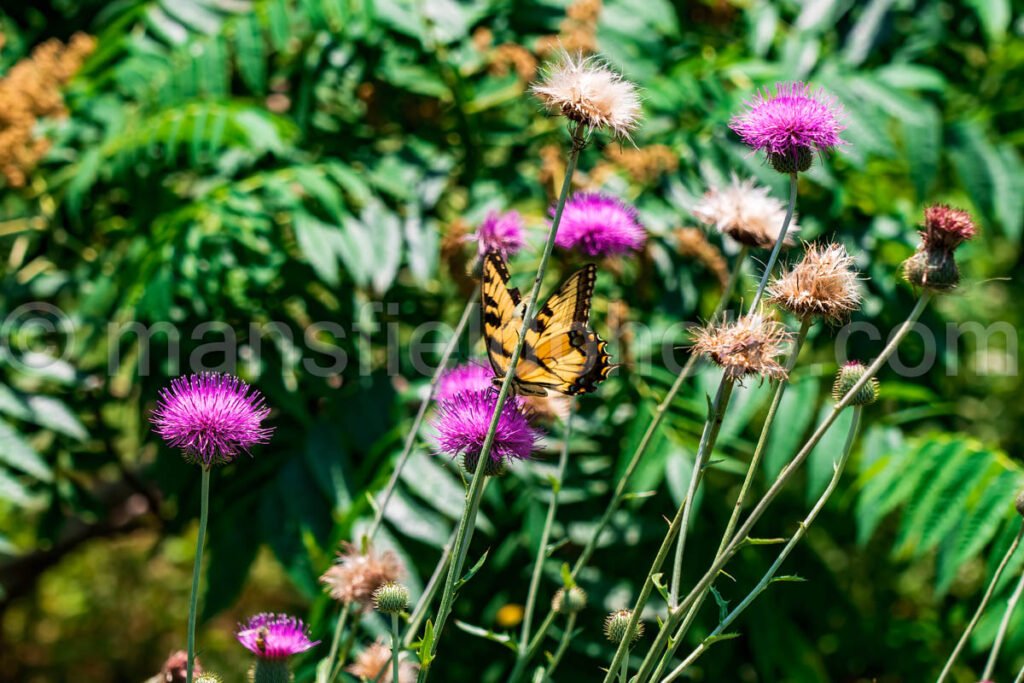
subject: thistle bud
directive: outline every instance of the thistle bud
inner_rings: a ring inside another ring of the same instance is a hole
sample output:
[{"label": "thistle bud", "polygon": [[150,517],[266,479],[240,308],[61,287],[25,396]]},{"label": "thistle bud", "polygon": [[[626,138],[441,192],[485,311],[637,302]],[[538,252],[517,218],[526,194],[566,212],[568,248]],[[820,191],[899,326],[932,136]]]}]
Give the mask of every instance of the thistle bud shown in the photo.
[{"label": "thistle bud", "polygon": [[[833,397],[836,402],[840,402],[861,379],[864,375],[867,369],[864,365],[856,361],[851,361],[842,366],[838,371],[833,388]],[[855,393],[849,405],[860,406],[872,404],[877,400],[879,389],[878,381],[873,377]]]},{"label": "thistle bud", "polygon": [[790,152],[768,153],[768,160],[773,169],[781,173],[788,174],[806,171],[811,167],[813,160],[813,150],[809,147],[803,147],[801,146]]},{"label": "thistle bud", "polygon": [[373,594],[374,604],[375,608],[381,613],[390,615],[399,614],[405,610],[409,605],[410,597],[409,590],[402,584],[395,582],[388,582],[376,589]]},{"label": "thistle bud", "polygon": [[552,600],[552,610],[557,613],[562,614],[575,614],[581,611],[585,608],[587,601],[587,593],[576,585],[568,589],[562,588],[557,591]]},{"label": "thistle bud", "polygon": [[914,286],[939,292],[949,291],[956,287],[960,279],[959,271],[952,251],[944,249],[932,248],[920,248],[915,254],[906,260],[903,265],[903,271],[905,279]]},{"label": "thistle bud", "polygon": [[195,683],[223,683],[223,679],[217,675],[212,673],[204,673],[195,679]]},{"label": "thistle bud", "polygon": [[[506,459],[502,457],[496,459],[493,454],[485,463],[483,472],[486,476],[497,477],[505,475],[508,469]],[[471,454],[467,453],[460,457],[461,464],[463,469],[466,473],[471,475],[475,474],[477,467],[477,463],[479,459],[478,454]]]},{"label": "thistle bud", "polygon": [[[627,609],[623,609],[611,613],[607,617],[604,624],[604,632],[607,639],[614,644],[619,645],[626,636],[628,625],[633,615],[633,610]],[[631,643],[636,642],[643,634],[644,629],[642,622],[638,622],[636,628],[632,634]]]}]

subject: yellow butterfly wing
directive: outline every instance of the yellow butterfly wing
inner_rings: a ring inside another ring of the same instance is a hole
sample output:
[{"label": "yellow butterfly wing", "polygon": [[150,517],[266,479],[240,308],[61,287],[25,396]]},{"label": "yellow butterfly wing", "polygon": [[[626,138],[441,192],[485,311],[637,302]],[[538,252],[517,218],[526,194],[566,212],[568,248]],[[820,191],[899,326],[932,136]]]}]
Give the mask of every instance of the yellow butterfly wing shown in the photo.
[{"label": "yellow butterfly wing", "polygon": [[[543,396],[548,389],[571,395],[590,393],[606,378],[612,367],[605,343],[589,326],[590,304],[596,278],[596,266],[590,264],[572,275],[539,309],[526,335],[521,357],[516,369],[515,384],[516,392]],[[485,259],[483,284],[484,328],[489,357],[496,374],[504,376],[523,322],[518,307],[522,301],[518,291],[508,289],[508,270],[498,254],[488,254]]]}]

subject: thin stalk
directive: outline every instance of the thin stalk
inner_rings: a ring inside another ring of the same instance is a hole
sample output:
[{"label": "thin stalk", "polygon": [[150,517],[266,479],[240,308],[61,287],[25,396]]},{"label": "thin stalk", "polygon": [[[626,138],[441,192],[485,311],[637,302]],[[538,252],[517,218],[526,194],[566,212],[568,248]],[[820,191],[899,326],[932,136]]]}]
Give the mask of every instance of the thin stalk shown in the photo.
[{"label": "thin stalk", "polygon": [[577,613],[570,613],[567,617],[564,631],[557,648],[552,656],[545,673],[545,680],[552,680],[553,673],[559,664],[572,639],[577,617]]},{"label": "thin stalk", "polygon": [[[611,499],[573,566],[571,573],[573,579],[587,565],[595,550],[599,539],[624,499],[629,482],[680,389],[693,372],[699,357],[692,353],[663,399],[658,405],[646,430],[625,469],[617,482]],[[546,635],[554,620],[555,612],[550,609],[530,643],[525,657],[519,656],[508,683],[518,683],[527,663],[535,657],[541,646]],[[711,317],[712,321],[716,319],[726,307],[739,280],[747,250],[745,245],[738,254],[725,289]]]},{"label": "thin stalk", "polygon": [[1024,574],[1023,572],[1015,589],[1007,603],[999,628],[983,673],[981,677],[982,680],[991,680],[996,662],[1008,629],[1010,620],[1024,590]]},{"label": "thin stalk", "polygon": [[[838,417],[843,409],[850,404],[856,394],[874,377],[895,351],[923,312],[931,298],[931,293],[925,289],[904,322],[892,335],[878,357],[868,366],[863,376],[832,409],[793,458],[782,470],[708,570],[679,604],[677,608],[669,613],[665,626],[659,632],[652,649],[658,651],[663,648],[685,612],[697,599],[705,596],[721,570],[746,542],[747,536],[766,510],[793,476]],[[637,679],[641,681],[651,672],[649,667],[641,669]]]},{"label": "thin stalk", "polygon": [[565,423],[565,431],[555,480],[552,482],[551,497],[530,581],[527,598],[524,608],[524,616],[519,645],[519,656],[525,655],[528,649],[531,627],[544,561],[547,555],[547,549],[550,539],[551,532],[558,509],[558,498],[564,479],[568,458],[573,416],[575,408],[575,398],[570,398],[568,414]]},{"label": "thin stalk", "polygon": [[683,520],[688,518],[688,511],[692,506],[693,496],[699,483],[702,472],[714,448],[734,384],[730,378],[723,377],[709,411],[694,464],[694,470],[687,496],[680,505],[648,574],[634,607],[623,638],[618,647],[605,678],[605,683],[611,683],[615,671],[621,666],[628,666],[628,649],[636,631],[643,609],[655,585],[655,579],[670,552],[676,537],[681,531]]},{"label": "thin stalk", "polygon": [[936,682],[943,683],[948,677],[957,658],[965,646],[971,634],[976,626],[993,594],[1001,576],[1024,535],[1024,520],[1021,526],[998,566],[983,596],[981,601],[962,635],[950,655]]},{"label": "thin stalk", "polygon": [[[472,478],[465,508],[456,536],[451,564],[448,571],[435,626],[435,636],[430,654],[432,658],[436,652],[443,633],[443,628],[452,608],[471,538],[486,476],[482,464],[489,458],[504,404],[509,394],[516,368],[522,352],[526,332],[534,318],[542,282],[553,250],[555,237],[572,184],[572,179],[580,153],[585,143],[582,127],[576,124],[572,134],[572,146],[568,159],[566,171],[552,223],[523,318],[523,323],[498,395],[494,412],[478,460],[478,466]],[[429,676],[431,660],[422,664],[418,679],[420,683],[424,683]]]},{"label": "thin stalk", "polygon": [[364,538],[369,541],[373,539],[381,525],[387,508],[402,472],[411,454],[427,411],[435,394],[440,379],[468,323],[476,302],[476,294],[470,296],[450,340],[444,350],[437,367],[432,375],[427,394],[422,399],[413,423],[406,438],[402,452],[399,457],[388,483],[378,501],[374,518]]},{"label": "thin stalk", "polygon": [[619,675],[619,683],[628,683],[628,671],[629,653],[629,649],[628,644],[625,649],[625,654],[622,660]]},{"label": "thin stalk", "polygon": [[457,530],[453,531],[443,550],[442,555],[415,608],[407,623],[403,642],[404,646],[409,647],[414,639],[441,584],[441,579],[448,567],[451,556],[451,552]]},{"label": "thin stalk", "polygon": [[399,658],[401,646],[401,639],[399,625],[399,617],[398,613],[392,613],[391,618],[392,654],[392,682],[397,683],[400,681],[399,670]]},{"label": "thin stalk", "polygon": [[335,679],[340,666],[336,659],[341,641],[341,637],[346,623],[351,610],[351,605],[345,602],[342,606],[334,631],[331,645],[327,659],[330,668],[328,680],[330,683]]},{"label": "thin stalk", "polygon": [[770,584],[782,565],[805,534],[838,486],[849,457],[861,423],[863,407],[859,405],[854,407],[853,417],[843,449],[838,460],[833,465],[834,472],[827,487],[798,528],[761,579],[747,595],[679,666],[660,682],[667,683],[675,679],[707,649]]},{"label": "thin stalk", "polygon": [[332,668],[329,682],[333,683],[339,675],[355,642],[358,627],[362,617],[362,611],[358,608],[352,612],[351,605],[348,611],[352,618],[352,623],[348,633],[345,638]]},{"label": "thin stalk", "polygon": [[203,552],[208,521],[209,505],[209,493],[211,468],[204,466],[201,470],[201,507],[196,549],[193,570],[188,621],[187,642],[187,662],[186,679],[187,683],[192,683],[195,658],[195,634],[201,569]]},{"label": "thin stalk", "polygon": [[787,210],[781,229],[767,263],[754,298],[751,303],[749,311],[754,312],[760,302],[783,244],[795,210],[797,194],[798,174],[793,171],[790,175],[790,192]]},{"label": "thin stalk", "polygon": [[[777,412],[789,383],[789,375],[794,368],[813,321],[812,317],[806,317],[801,321],[801,326],[786,362],[786,378],[778,383],[757,443],[736,501],[716,553],[716,559],[721,555],[736,528],[754,478],[760,466]],[[668,664],[676,648],[681,644],[682,640],[704,602],[706,595],[695,602],[671,640],[672,644],[662,658],[652,677],[656,679]],[[652,646],[648,653],[641,668],[648,666],[651,660],[659,654]]]}]

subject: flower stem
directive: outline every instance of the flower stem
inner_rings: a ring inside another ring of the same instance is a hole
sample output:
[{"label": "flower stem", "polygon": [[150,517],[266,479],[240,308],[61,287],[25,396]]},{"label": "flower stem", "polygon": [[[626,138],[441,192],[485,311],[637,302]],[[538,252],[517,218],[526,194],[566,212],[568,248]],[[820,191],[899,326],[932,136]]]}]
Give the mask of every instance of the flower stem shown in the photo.
[{"label": "flower stem", "polygon": [[211,469],[207,467],[201,467],[201,507],[196,549],[193,570],[188,621],[187,644],[187,662],[186,679],[187,683],[192,683],[194,674],[195,650],[195,634],[202,558],[208,521],[209,505],[209,493]]},{"label": "flower stem", "polygon": [[[572,145],[568,158],[566,171],[552,223],[523,318],[523,323],[510,359],[508,369],[500,388],[491,422],[477,461],[483,463],[489,458],[504,405],[510,391],[516,368],[522,352],[526,332],[535,315],[541,286],[546,272],[563,212],[572,184],[572,179],[579,156],[585,143],[583,127],[575,125],[572,132]],[[443,628],[452,608],[471,538],[486,476],[483,466],[478,466],[472,478],[465,508],[456,535],[452,557],[436,619],[434,639],[430,654],[431,660],[422,663],[418,679],[420,683],[424,683],[429,675],[431,662],[443,634]]]},{"label": "flower stem", "polygon": [[407,623],[403,642],[406,647],[410,646],[419,629],[434,598],[441,584],[441,579],[448,568],[451,556],[451,552],[457,530],[453,531],[433,572],[414,610]]},{"label": "flower stem", "polygon": [[623,638],[614,656],[605,679],[605,683],[611,683],[614,672],[621,666],[628,666],[628,650],[644,607],[655,585],[656,579],[677,537],[683,527],[684,520],[688,520],[694,496],[704,468],[714,448],[734,384],[728,377],[723,377],[713,402],[710,407],[695,460],[693,473],[687,495],[680,505],[648,574],[635,604]]},{"label": "flower stem", "polygon": [[352,617],[351,624],[349,631],[343,642],[332,672],[330,679],[332,683],[337,678],[341,671],[355,642],[356,637],[363,613],[361,609],[356,608],[354,612],[350,606],[349,611]]},{"label": "flower stem", "polygon": [[1007,632],[1012,615],[1024,591],[1024,572],[1022,574],[1015,589],[1007,603],[999,628],[983,673],[981,677],[982,680],[990,680],[992,676],[997,659]]},{"label": "flower stem", "polygon": [[[698,356],[691,354],[663,399],[656,408],[650,423],[616,484],[612,497],[593,531],[590,535],[571,571],[573,579],[587,565],[596,548],[598,541],[624,499],[629,481],[639,465],[677,394],[696,367]],[[536,656],[549,629],[554,622],[555,612],[550,609],[530,643],[526,655],[517,657],[516,665],[509,679],[509,683],[518,683],[527,663]],[[715,320],[727,306],[738,281],[747,252],[745,245],[736,257],[728,283],[711,317]]]},{"label": "flower stem", "polygon": [[761,278],[758,288],[749,308],[749,312],[754,312],[759,304],[781,250],[783,244],[795,210],[797,194],[798,174],[793,171],[790,175],[790,192],[787,210],[782,226]]},{"label": "flower stem", "polygon": [[401,639],[399,625],[399,616],[396,612],[391,615],[392,657],[392,680],[396,683],[400,682],[399,669],[399,658],[401,646]]},{"label": "flower stem", "polygon": [[468,323],[476,302],[475,292],[467,301],[462,314],[450,339],[443,352],[437,367],[432,375],[427,394],[422,400],[405,441],[403,449],[397,461],[393,472],[376,506],[376,513],[369,529],[364,536],[366,540],[372,540],[382,524],[385,512],[406,463],[411,454],[427,411],[434,396],[440,379]]},{"label": "flower stem", "polygon": [[519,656],[525,655],[528,650],[531,626],[544,562],[547,556],[547,549],[550,539],[551,532],[558,509],[558,498],[564,479],[568,458],[573,416],[575,408],[575,398],[570,398],[568,414],[566,418],[562,446],[556,476],[551,485],[551,497],[534,564],[525,605],[523,621],[519,645]]},{"label": "flower stem", "polygon": [[[789,383],[789,376],[795,365],[807,336],[812,321],[812,317],[804,317],[786,363],[786,378],[778,383],[757,443],[736,501],[716,553],[716,559],[722,554],[735,529],[754,478],[759,468],[777,412]],[[669,647],[651,678],[656,679],[667,665],[675,648],[679,646],[688,629],[706,598],[706,593],[692,605],[672,639],[673,645]],[[652,647],[645,658],[642,669],[648,666],[659,653]]]},{"label": "flower stem", "polygon": [[545,673],[544,680],[552,680],[553,673],[559,664],[572,639],[575,628],[577,617],[577,613],[569,613],[567,617],[564,631],[557,648],[552,656]]},{"label": "flower stem", "polygon": [[[932,294],[925,289],[902,325],[893,333],[877,358],[869,365],[864,374],[833,408],[792,459],[783,469],[769,488],[758,501],[746,519],[708,569],[686,597],[681,600],[677,608],[669,613],[665,626],[660,631],[652,647],[656,652],[664,647],[686,610],[700,598],[706,596],[721,570],[746,542],[748,534],[774,500],[817,445],[845,407],[849,405],[858,392],[875,376],[896,350],[922,313],[930,300]],[[641,669],[637,679],[641,682],[650,671],[649,667]]]},{"label": "flower stem", "polygon": [[335,661],[338,653],[342,634],[349,615],[351,610],[351,605],[345,602],[342,606],[334,631],[331,645],[327,659],[330,674],[326,680],[331,683],[336,677],[341,664]]},{"label": "flower stem", "polygon": [[626,644],[619,673],[619,683],[628,683],[629,646]]},{"label": "flower stem", "polygon": [[[863,407],[859,405],[854,407],[853,417],[843,449],[838,459],[833,465],[833,475],[828,485],[808,514],[761,579],[747,595],[679,666],[660,682],[665,683],[674,680],[707,649],[770,584],[781,566],[805,534],[836,489],[849,458],[861,422]],[[654,679],[661,674],[656,672]]]},{"label": "flower stem", "polygon": [[961,637],[954,648],[937,679],[937,683],[941,683],[947,679],[958,656],[963,649],[984,611],[993,594],[1002,574],[1024,535],[1024,520],[1021,526],[998,566],[976,610]]}]

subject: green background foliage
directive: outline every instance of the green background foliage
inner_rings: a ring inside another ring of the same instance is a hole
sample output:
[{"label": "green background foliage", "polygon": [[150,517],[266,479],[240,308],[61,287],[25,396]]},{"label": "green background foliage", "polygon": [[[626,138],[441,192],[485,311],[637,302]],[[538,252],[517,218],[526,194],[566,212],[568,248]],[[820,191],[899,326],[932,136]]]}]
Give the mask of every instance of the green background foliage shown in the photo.
[{"label": "green background foliage", "polygon": [[[565,142],[562,124],[541,114],[522,77],[494,69],[478,30],[535,51],[543,37],[558,34],[567,8],[562,0],[121,0],[114,2],[53,0],[5,8],[0,69],[7,70],[46,38],[93,33],[99,45],[64,91],[68,116],[39,122],[52,147],[23,187],[0,190],[4,316],[40,300],[60,307],[74,335],[19,333],[0,353],[0,598],[5,680],[141,681],[182,641],[200,476],[152,436],[145,418],[167,379],[199,365],[237,370],[268,396],[276,436],[252,458],[214,472],[201,657],[237,681],[247,660],[230,635],[235,620],[255,611],[284,608],[308,618],[317,637],[328,638],[335,611],[316,583],[337,547],[373,515],[368,499],[385,484],[427,378],[407,352],[416,328],[434,320],[454,325],[466,300],[440,257],[441,235],[456,220],[476,225],[489,208],[516,208],[528,219],[533,246],[511,266],[520,275],[534,269],[552,191],[542,178],[542,147]],[[926,312],[936,358],[918,377],[887,370],[843,488],[784,569],[808,581],[773,586],[735,627],[743,637],[716,645],[695,670],[704,681],[921,681],[937,673],[1015,530],[1012,499],[1022,482],[1018,356],[1020,240],[1024,224],[1024,39],[1024,20],[1009,0],[728,1],[606,0],[596,32],[599,52],[643,89],[645,120],[634,142],[667,146],[679,160],[679,169],[644,182],[617,170],[600,181],[604,189],[636,203],[652,238],[643,259],[600,272],[594,318],[604,334],[610,302],[623,299],[638,330],[629,350],[640,362],[626,366],[582,404],[541,604],[559,585],[559,566],[574,557],[673,374],[662,357],[662,340],[682,359],[687,338],[677,324],[710,315],[718,295],[714,275],[676,250],[673,229],[694,223],[687,210],[706,188],[734,173],[755,177],[783,197],[785,181],[742,146],[726,125],[757,87],[802,78],[825,87],[843,103],[849,143],[803,177],[798,206],[803,238],[840,239],[857,258],[867,297],[858,320],[887,333],[907,313],[915,295],[898,278],[899,263],[912,252],[923,205],[939,200],[971,209],[983,234],[959,252],[965,284]],[[646,570],[689,475],[715,373],[707,369],[682,392],[631,488],[640,494],[619,513],[582,581],[592,598],[557,680],[592,680],[611,653],[598,628],[606,609],[623,606]],[[455,617],[495,632],[514,631],[503,619],[524,601],[531,555],[539,539],[558,427],[540,454],[488,491],[470,561],[490,550],[484,569],[464,588]],[[387,515],[384,538],[407,562],[416,597],[462,509],[461,482],[425,438],[415,453]],[[694,520],[688,577],[711,558],[765,411],[769,387],[750,383],[735,398]],[[766,476],[780,468],[827,404],[836,330],[816,328],[784,404],[765,464]],[[505,647],[452,627],[434,670],[442,680],[504,680],[512,657]],[[758,530],[764,537],[786,534],[827,481],[837,444],[829,437]],[[721,595],[737,601],[772,559],[763,547],[740,554]],[[956,677],[969,682],[997,626],[998,608],[984,620]],[[154,336],[145,355],[134,336],[116,325],[172,323],[183,337]],[[1000,672],[1022,665],[1024,617],[1017,616]],[[948,324],[1004,324],[1010,335],[949,337]],[[926,339],[913,335],[900,354],[907,367],[928,359]],[[854,334],[849,355],[869,360],[883,342]],[[308,371],[340,350],[350,362],[338,376]],[[618,143],[597,139],[580,164],[590,170]],[[312,321],[336,322],[347,335],[306,334]],[[25,350],[61,356],[41,369],[23,363]],[[1018,554],[994,603],[1001,606],[1024,559]],[[709,605],[690,638],[714,629],[718,610]],[[479,355],[477,324],[457,356]],[[311,657],[299,667],[299,681],[311,680]],[[565,272],[574,260],[560,253],[555,270]],[[384,624],[370,618],[367,639]],[[230,329],[241,348],[223,343]]]}]

